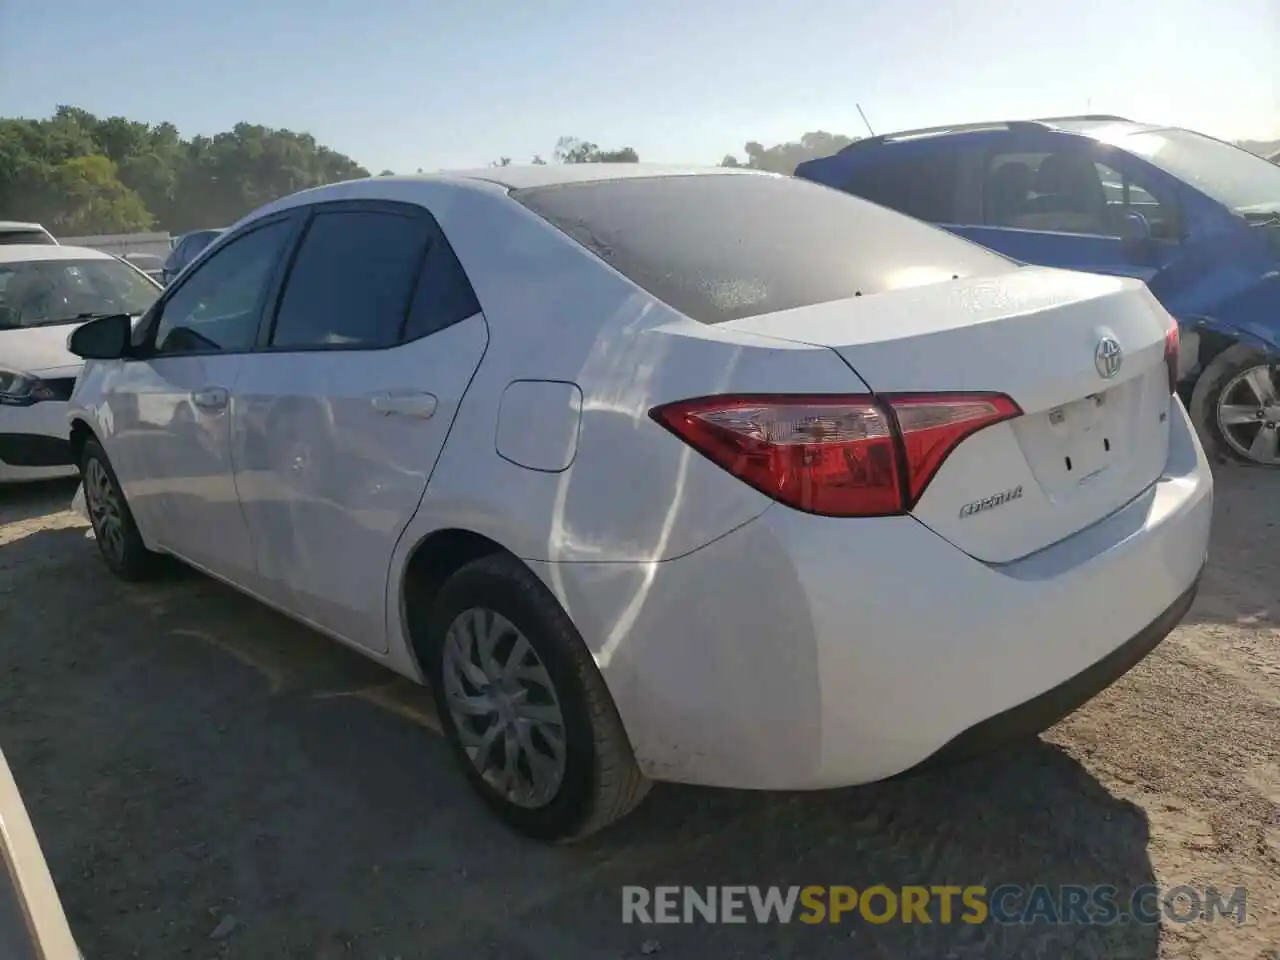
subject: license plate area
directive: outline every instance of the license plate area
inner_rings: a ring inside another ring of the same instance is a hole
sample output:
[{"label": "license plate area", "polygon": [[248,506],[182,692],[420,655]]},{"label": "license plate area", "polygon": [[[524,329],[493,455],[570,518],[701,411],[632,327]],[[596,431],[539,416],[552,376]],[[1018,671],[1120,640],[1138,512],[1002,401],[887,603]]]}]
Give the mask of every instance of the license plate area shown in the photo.
[{"label": "license plate area", "polygon": [[1132,453],[1133,403],[1137,382],[1132,381],[1048,410],[1030,419],[1020,437],[1029,465],[1045,493],[1052,497],[1069,495],[1073,491],[1097,481],[1113,466],[1126,460]]}]

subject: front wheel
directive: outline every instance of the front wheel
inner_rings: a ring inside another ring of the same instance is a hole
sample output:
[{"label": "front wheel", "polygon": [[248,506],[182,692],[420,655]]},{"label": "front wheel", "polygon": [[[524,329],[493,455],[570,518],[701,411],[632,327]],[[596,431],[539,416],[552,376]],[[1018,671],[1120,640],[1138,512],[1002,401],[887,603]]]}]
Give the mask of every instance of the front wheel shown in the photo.
[{"label": "front wheel", "polygon": [[424,657],[445,734],[472,787],[501,819],[523,835],[546,841],[571,840],[593,833],[630,812],[646,795],[650,783],[640,773],[617,711],[595,663],[571,621],[545,586],[516,558],[498,553],[467,564],[447,581],[437,597],[426,630]]},{"label": "front wheel", "polygon": [[131,582],[149,579],[159,571],[162,558],[146,548],[105,452],[96,439],[85,442],[80,463],[85,505],[100,553],[109,569],[120,579]]},{"label": "front wheel", "polygon": [[1236,345],[1219,354],[1206,368],[1199,378],[1192,393],[1191,413],[1193,421],[1202,438],[1220,455],[1243,463],[1273,467],[1280,466],[1280,370],[1272,357],[1245,345]]}]

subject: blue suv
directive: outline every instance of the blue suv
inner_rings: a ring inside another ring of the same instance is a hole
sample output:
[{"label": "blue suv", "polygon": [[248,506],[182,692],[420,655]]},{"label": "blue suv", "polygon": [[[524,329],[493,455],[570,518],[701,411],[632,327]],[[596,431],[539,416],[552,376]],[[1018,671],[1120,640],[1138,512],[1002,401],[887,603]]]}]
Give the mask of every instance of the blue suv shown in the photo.
[{"label": "blue suv", "polygon": [[1179,321],[1182,339],[1180,392],[1202,436],[1220,453],[1247,462],[1280,466],[1280,279],[1280,166],[1226,143],[1187,130],[1136,123],[1119,117],[1093,115],[940,127],[877,136],[857,141],[834,155],[801,163],[794,175],[836,188],[935,224],[1021,262],[1138,277]]}]

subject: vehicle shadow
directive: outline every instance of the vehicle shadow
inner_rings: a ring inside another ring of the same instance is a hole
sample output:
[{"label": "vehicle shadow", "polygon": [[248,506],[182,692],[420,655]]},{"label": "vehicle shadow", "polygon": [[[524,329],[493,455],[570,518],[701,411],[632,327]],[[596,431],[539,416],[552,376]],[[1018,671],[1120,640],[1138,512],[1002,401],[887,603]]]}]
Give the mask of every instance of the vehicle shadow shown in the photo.
[{"label": "vehicle shadow", "polygon": [[[963,923],[958,904],[952,923],[899,923],[844,916],[839,923],[638,925],[622,923],[622,888],[627,885],[890,886],[1112,885],[1122,906],[1131,890],[1154,882],[1145,813],[1113,795],[1062,749],[1042,742],[927,775],[862,788],[803,794],[768,794],[659,785],[632,818],[580,844],[552,848],[516,839],[475,802],[433,726],[429,696],[355,654],[199,575],[132,587],[107,575],[82,527],[32,533],[7,547],[25,560],[0,569],[0,621],[5,623],[0,674],[0,736],[43,845],[72,926],[86,956],[365,957],[490,957],[494,958],[661,957],[1156,957],[1159,928],[1136,923]],[[1026,902],[1014,895],[1004,904],[1016,915]]]},{"label": "vehicle shadow", "polygon": [[68,509],[79,483],[78,478],[15,484],[0,484],[0,524],[13,523],[32,519]]}]

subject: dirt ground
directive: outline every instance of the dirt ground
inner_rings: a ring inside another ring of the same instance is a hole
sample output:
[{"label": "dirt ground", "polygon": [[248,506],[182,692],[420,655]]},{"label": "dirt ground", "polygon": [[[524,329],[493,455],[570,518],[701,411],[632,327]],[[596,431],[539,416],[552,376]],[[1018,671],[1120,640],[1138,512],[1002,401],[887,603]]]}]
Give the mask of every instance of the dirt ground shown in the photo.
[{"label": "dirt ground", "polygon": [[[66,511],[73,487],[0,491],[0,741],[26,799],[76,935],[87,958],[384,958],[451,957],[556,960],[576,958],[968,958],[972,957],[1280,959],[1280,476],[1254,470],[1222,468],[1211,562],[1198,602],[1176,634],[1119,684],[1034,744],[926,776],[859,789],[802,795],[755,794],[658,786],[635,817],[586,845],[550,849],[517,840],[481,811],[450,764],[426,695],[360,658],[194,573],[144,588],[121,585],[108,576],[81,521]],[[635,926],[620,922],[623,884],[878,884],[1084,884],[1247,887],[1247,919],[1182,924],[872,925]]]}]

